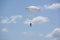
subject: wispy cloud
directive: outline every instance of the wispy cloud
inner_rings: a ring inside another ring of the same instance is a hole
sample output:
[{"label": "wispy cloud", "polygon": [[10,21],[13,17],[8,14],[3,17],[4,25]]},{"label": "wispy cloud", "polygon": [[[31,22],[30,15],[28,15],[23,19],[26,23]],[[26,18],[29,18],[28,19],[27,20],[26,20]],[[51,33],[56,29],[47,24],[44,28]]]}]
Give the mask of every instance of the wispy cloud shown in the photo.
[{"label": "wispy cloud", "polygon": [[39,6],[29,6],[25,8],[27,10],[32,12],[36,12],[46,9],[59,9],[60,7],[60,3],[54,3],[50,5],[48,4],[47,6],[47,4],[43,6],[37,5]]},{"label": "wispy cloud", "polygon": [[29,6],[25,8],[28,10],[34,12],[36,12],[40,10],[40,7],[36,6]]},{"label": "wispy cloud", "polygon": [[0,23],[4,24],[8,23],[9,18],[5,16],[4,18],[3,16],[1,20]]},{"label": "wispy cloud", "polygon": [[22,34],[29,34],[30,33],[31,35],[32,31],[25,31],[27,32],[22,32]]},{"label": "wispy cloud", "polygon": [[31,20],[27,20],[23,23],[28,24],[30,24],[30,22],[34,24],[35,23],[45,23],[49,21],[48,17],[40,16],[38,16],[36,17]]},{"label": "wispy cloud", "polygon": [[29,36],[33,36],[34,34],[34,32],[30,31],[26,31],[21,33],[24,35]]},{"label": "wispy cloud", "polygon": [[44,37],[45,35],[41,33],[39,35],[40,37]]},{"label": "wispy cloud", "polygon": [[16,23],[16,19],[18,18],[22,18],[22,16],[21,15],[18,15],[9,17],[5,16],[7,17],[2,17],[1,21],[0,22],[0,23],[5,24],[12,23]]},{"label": "wispy cloud", "polygon": [[53,31],[46,36],[47,37],[53,38],[57,40],[60,40],[60,28],[55,28]]},{"label": "wispy cloud", "polygon": [[2,28],[1,31],[4,32],[8,32],[8,29],[6,28]]},{"label": "wispy cloud", "polygon": [[56,9],[60,8],[60,3],[54,3],[50,5],[44,5],[44,8],[49,9]]},{"label": "wispy cloud", "polygon": [[44,34],[43,34],[39,32],[27,31],[23,32],[22,31],[22,35],[29,36],[35,36],[40,37],[44,37]]}]

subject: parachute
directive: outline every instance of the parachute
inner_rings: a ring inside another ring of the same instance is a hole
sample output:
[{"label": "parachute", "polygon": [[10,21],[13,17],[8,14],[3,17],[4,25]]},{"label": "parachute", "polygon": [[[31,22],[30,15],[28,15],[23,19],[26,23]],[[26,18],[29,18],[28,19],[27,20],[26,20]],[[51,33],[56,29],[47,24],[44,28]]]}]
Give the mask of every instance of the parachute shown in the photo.
[{"label": "parachute", "polygon": [[33,12],[37,12],[41,10],[40,9],[38,6],[28,6],[26,9],[29,11]]}]

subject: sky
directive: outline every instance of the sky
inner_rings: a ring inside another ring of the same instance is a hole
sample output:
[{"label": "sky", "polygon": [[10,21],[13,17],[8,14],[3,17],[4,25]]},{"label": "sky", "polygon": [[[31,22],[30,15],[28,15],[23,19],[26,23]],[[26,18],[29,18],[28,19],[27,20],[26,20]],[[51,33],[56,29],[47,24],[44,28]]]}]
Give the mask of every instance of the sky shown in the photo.
[{"label": "sky", "polygon": [[[60,40],[60,21],[58,20],[60,20],[59,16],[60,18],[60,0],[0,0],[0,40]],[[30,21],[32,23],[32,27],[30,27]]]}]

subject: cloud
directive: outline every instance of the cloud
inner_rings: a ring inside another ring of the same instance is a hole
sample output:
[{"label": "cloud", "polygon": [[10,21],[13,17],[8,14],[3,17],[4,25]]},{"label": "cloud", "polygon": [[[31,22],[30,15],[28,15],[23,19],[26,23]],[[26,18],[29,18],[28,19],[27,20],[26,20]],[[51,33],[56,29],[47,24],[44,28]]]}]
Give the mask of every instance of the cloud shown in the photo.
[{"label": "cloud", "polygon": [[16,19],[18,18],[22,18],[22,16],[20,15],[15,15],[17,16],[6,17],[2,17],[2,18],[0,23],[5,24],[12,23],[16,23]]},{"label": "cloud", "polygon": [[60,3],[55,3],[51,5],[44,5],[44,8],[49,9],[56,9],[60,8]]},{"label": "cloud", "polygon": [[1,23],[3,24],[8,23],[9,18],[8,17],[4,17],[2,18],[0,23]]},{"label": "cloud", "polygon": [[16,23],[16,19],[18,18],[22,18],[22,16],[20,15],[16,15],[18,16],[13,16],[9,17],[12,19],[7,23],[12,23],[10,22]]},{"label": "cloud", "polygon": [[21,33],[24,35],[29,36],[35,35],[34,34],[34,32],[30,31],[26,31]]},{"label": "cloud", "polygon": [[25,8],[27,10],[32,12],[36,12],[46,9],[59,9],[60,7],[60,3],[54,3],[50,5],[44,5],[43,7],[41,6],[29,6]]},{"label": "cloud", "polygon": [[37,23],[44,23],[49,21],[48,17],[38,16],[36,17],[31,20],[27,20],[23,23],[27,24],[34,23],[32,24]]},{"label": "cloud", "polygon": [[22,32],[22,35],[29,36],[35,36],[40,37],[44,37],[44,34],[43,34],[39,32],[34,32],[30,31],[29,31]]},{"label": "cloud", "polygon": [[45,35],[40,33],[39,36],[42,37]]},{"label": "cloud", "polygon": [[28,34],[33,32],[29,31],[27,32],[23,32],[23,34]]},{"label": "cloud", "polygon": [[40,7],[36,6],[29,6],[25,8],[28,10],[34,12],[36,12],[40,10]]},{"label": "cloud", "polygon": [[55,28],[53,31],[46,36],[47,37],[53,38],[57,40],[60,40],[60,28]]},{"label": "cloud", "polygon": [[8,32],[8,29],[6,28],[2,28],[2,30],[0,31],[4,32]]}]

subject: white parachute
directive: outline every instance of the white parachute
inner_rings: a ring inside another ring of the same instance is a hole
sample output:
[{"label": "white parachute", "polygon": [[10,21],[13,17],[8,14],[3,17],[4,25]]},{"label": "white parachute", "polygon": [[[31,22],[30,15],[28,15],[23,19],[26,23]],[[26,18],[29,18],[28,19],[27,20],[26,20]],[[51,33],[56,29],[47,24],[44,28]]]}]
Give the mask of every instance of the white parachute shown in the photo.
[{"label": "white parachute", "polygon": [[37,6],[30,6],[26,7],[27,10],[32,12],[36,12],[40,11],[40,8]]}]

